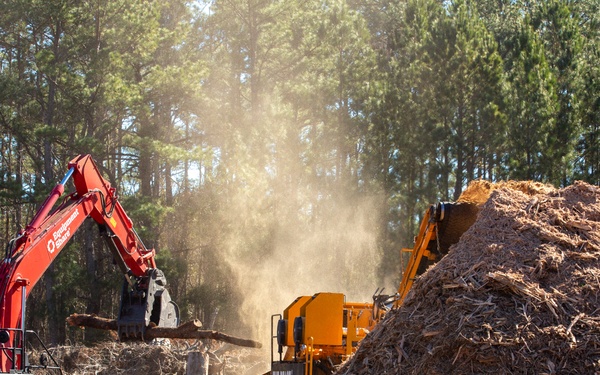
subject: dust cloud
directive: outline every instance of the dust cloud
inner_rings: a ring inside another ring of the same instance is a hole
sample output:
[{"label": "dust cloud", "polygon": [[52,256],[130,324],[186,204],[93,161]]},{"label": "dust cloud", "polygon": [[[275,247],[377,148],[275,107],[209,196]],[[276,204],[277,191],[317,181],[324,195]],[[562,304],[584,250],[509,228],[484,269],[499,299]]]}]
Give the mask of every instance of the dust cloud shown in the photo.
[{"label": "dust cloud", "polygon": [[253,196],[246,188],[232,200],[229,205],[235,228],[231,228],[224,259],[236,273],[238,287],[244,298],[240,311],[246,325],[251,328],[250,337],[263,343],[263,347],[268,350],[271,344],[271,315],[280,313],[299,296],[312,295],[318,292],[334,292],[345,293],[347,301],[362,302],[372,302],[372,295],[378,286],[377,273],[381,258],[377,243],[377,224],[379,220],[377,197],[351,196],[340,192],[312,205],[305,203],[299,204],[287,194],[274,198],[264,194],[258,183],[257,196]]},{"label": "dust cloud", "polygon": [[[298,297],[304,295],[312,295],[318,292],[334,292],[345,293],[347,301],[370,302],[377,286],[376,273],[380,258],[376,243],[372,209],[367,201],[359,205],[347,205],[339,207],[329,213],[329,218],[316,227],[308,229],[304,226],[291,225],[285,218],[277,218],[276,230],[273,236],[271,249],[255,256],[245,257],[236,256],[236,251],[229,251],[226,260],[237,275],[240,290],[244,296],[240,314],[248,320],[244,322],[253,328],[252,335],[266,347],[270,346],[271,318],[272,314],[281,314],[286,307]],[[245,242],[254,242],[251,238],[232,238],[230,243],[233,248],[243,247]],[[256,232],[255,236],[265,235]]]}]

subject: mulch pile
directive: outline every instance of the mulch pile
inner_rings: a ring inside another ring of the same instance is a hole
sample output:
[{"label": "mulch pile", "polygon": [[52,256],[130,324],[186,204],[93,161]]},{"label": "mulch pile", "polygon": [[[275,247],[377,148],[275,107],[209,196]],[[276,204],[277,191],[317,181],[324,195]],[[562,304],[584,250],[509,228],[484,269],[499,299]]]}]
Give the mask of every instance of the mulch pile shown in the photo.
[{"label": "mulch pile", "polygon": [[[477,220],[445,257],[417,280],[402,307],[388,313],[384,320],[360,344],[358,351],[337,373],[346,374],[600,374],[600,188],[580,182],[563,189],[556,189],[545,185],[529,183],[505,184],[501,186],[479,185],[463,196],[463,200],[484,201]],[[477,189],[483,189],[484,200],[477,196]]]}]

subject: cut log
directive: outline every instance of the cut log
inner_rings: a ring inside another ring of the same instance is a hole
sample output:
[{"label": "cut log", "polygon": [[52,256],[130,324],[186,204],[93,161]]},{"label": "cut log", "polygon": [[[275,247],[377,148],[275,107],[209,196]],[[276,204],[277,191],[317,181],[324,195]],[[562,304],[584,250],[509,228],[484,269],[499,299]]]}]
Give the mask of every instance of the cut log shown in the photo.
[{"label": "cut log", "polygon": [[[157,338],[184,339],[211,339],[225,342],[240,346],[256,348],[261,348],[262,344],[254,340],[235,337],[217,331],[209,330],[201,330],[202,325],[199,320],[193,320],[182,324],[178,327],[172,328],[152,326],[147,327],[144,336],[144,340],[151,340]],[[95,315],[85,314],[73,314],[66,319],[69,325],[73,326],[86,327],[105,330],[117,331],[117,321],[113,319],[102,318]]]},{"label": "cut log", "polygon": [[104,330],[108,330],[117,331],[117,324],[116,320],[99,317],[93,314],[71,314],[66,320],[68,324],[72,326],[87,327]]}]

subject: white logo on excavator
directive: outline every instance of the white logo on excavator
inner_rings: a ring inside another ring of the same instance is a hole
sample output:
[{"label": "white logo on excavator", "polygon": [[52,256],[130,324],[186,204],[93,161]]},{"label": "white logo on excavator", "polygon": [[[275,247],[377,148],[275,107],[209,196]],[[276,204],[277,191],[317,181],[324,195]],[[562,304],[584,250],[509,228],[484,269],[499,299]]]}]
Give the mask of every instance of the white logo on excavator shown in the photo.
[{"label": "white logo on excavator", "polygon": [[51,254],[55,251],[56,247],[54,241],[51,239],[50,239],[47,244],[47,249],[50,254]]},{"label": "white logo on excavator", "polygon": [[47,250],[51,255],[56,249],[61,247],[71,236],[70,225],[79,214],[79,210],[77,208],[71,215],[53,234],[53,238],[48,241],[47,246]]}]

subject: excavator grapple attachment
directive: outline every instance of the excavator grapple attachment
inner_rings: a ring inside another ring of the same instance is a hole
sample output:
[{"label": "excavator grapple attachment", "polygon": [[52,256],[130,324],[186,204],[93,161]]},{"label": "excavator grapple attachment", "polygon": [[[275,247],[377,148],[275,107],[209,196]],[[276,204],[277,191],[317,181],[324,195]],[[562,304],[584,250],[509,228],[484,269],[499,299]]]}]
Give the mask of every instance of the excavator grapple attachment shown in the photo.
[{"label": "excavator grapple attachment", "polygon": [[149,270],[148,275],[134,280],[126,280],[123,287],[119,317],[117,321],[119,339],[139,338],[143,339],[146,327],[150,326],[167,327],[177,327],[179,324],[179,311],[178,307],[171,299],[168,291],[166,288],[166,278],[161,270],[155,268]]}]

